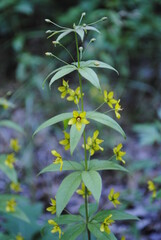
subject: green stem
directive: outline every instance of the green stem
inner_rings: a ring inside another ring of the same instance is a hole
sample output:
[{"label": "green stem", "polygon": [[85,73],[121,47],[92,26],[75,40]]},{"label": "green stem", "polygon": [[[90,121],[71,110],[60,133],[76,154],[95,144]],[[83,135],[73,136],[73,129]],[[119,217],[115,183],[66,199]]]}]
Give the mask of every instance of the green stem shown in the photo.
[{"label": "green stem", "polygon": [[[89,218],[88,213],[88,200],[87,187],[85,187],[85,204],[86,220],[86,227],[88,236],[88,240],[92,239],[90,237],[90,231],[88,229],[88,222]],[[84,142],[84,146],[85,162],[85,169],[87,172],[88,168],[87,151],[86,146],[86,140],[85,129],[83,133]],[[79,79],[79,81],[81,93],[81,109],[83,113],[84,110],[83,97],[82,84],[82,80],[81,76],[78,71]],[[76,47],[77,53],[78,69],[80,68],[80,60],[79,49],[78,44],[77,33],[75,32]]]}]

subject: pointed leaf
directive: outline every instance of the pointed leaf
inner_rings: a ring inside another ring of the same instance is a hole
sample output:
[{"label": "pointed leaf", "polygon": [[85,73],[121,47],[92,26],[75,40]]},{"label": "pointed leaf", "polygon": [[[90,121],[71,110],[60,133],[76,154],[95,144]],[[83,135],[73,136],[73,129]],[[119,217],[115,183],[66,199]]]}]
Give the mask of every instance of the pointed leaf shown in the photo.
[{"label": "pointed leaf", "polygon": [[54,217],[53,220],[59,224],[57,225],[66,224],[70,224],[84,222],[84,219],[79,215],[65,214],[66,215],[61,215],[58,217]]},{"label": "pointed leaf", "polygon": [[24,134],[24,132],[23,128],[22,128],[17,124],[12,121],[8,120],[1,120],[0,123],[0,127],[6,127],[11,128],[19,132]]},{"label": "pointed leaf", "polygon": [[67,29],[69,30],[64,30],[63,33],[60,34],[56,40],[56,42],[58,42],[67,35],[73,31],[72,29]]},{"label": "pointed leaf", "polygon": [[101,89],[100,85],[99,80],[96,73],[91,69],[87,67],[82,67],[84,68],[79,68],[78,70],[82,77],[83,77],[93,84],[96,88]]},{"label": "pointed leaf", "polygon": [[64,120],[72,118],[73,114],[74,113],[64,113],[60,114],[56,116],[49,119],[39,126],[36,130],[33,135],[34,135],[40,131],[41,130],[45,128],[55,124],[59,122],[64,121]]},{"label": "pointed leaf", "polygon": [[107,126],[114,129],[120,133],[125,139],[126,137],[126,136],[123,130],[117,122],[110,117],[102,113],[98,112],[87,112],[87,118],[94,120]]},{"label": "pointed leaf", "polygon": [[59,71],[63,69],[69,68],[73,68],[73,65],[72,65],[68,64],[70,65],[66,65],[58,68],[53,71],[49,74],[48,75],[43,82],[42,86],[44,87],[46,81],[47,81],[49,77],[53,75],[54,73]]},{"label": "pointed leaf", "polygon": [[17,199],[13,196],[15,195],[10,195],[7,199],[7,195],[4,196],[4,198],[3,198],[3,194],[0,198],[0,212],[2,212],[6,214],[8,214],[12,216],[20,219],[24,221],[29,223],[30,222],[28,218],[24,212],[17,206],[15,207],[15,211],[13,212],[6,212],[6,207],[7,201],[9,201],[11,199]]},{"label": "pointed leaf", "polygon": [[90,170],[92,171],[83,171],[82,174],[82,179],[87,188],[89,189],[97,202],[99,203],[99,200],[101,195],[102,187],[102,180],[98,172],[94,171]]},{"label": "pointed leaf", "polygon": [[97,28],[90,26],[87,25],[86,27],[83,27],[83,29],[92,31],[96,31],[97,33],[101,33],[100,32]]},{"label": "pointed leaf", "polygon": [[[62,170],[65,171],[73,171],[71,170],[76,171],[83,170],[83,165],[80,164],[80,163],[73,161],[69,161],[63,160],[63,166]],[[58,164],[53,164],[53,163],[49,165],[43,169],[41,171],[39,174],[39,175],[43,173],[49,172],[53,172],[60,171],[60,165]]]},{"label": "pointed leaf", "polygon": [[64,234],[63,236],[62,234],[61,240],[73,240],[77,239],[77,238],[81,233],[85,231],[86,227],[85,223],[81,224],[79,224],[72,226],[68,227]]},{"label": "pointed leaf", "polygon": [[98,212],[95,216],[94,218],[93,216],[93,220],[96,220],[98,222],[103,222],[106,217],[111,214],[112,214],[112,219],[115,220],[140,220],[135,216],[130,214],[123,211],[117,210],[105,210]]},{"label": "pointed leaf", "polygon": [[49,86],[51,86],[55,81],[64,76],[76,70],[76,67],[71,65],[70,66],[69,68],[67,64],[66,68],[60,69],[62,70],[57,71],[50,81]]},{"label": "pointed leaf", "polygon": [[124,171],[128,172],[129,171],[120,165],[111,161],[105,160],[91,160],[89,164],[89,170],[93,170],[97,171],[104,170],[117,170]]},{"label": "pointed leaf", "polygon": [[8,155],[0,155],[0,170],[6,174],[9,179],[13,182],[17,182],[17,174],[14,168],[10,168],[6,165],[5,164],[5,160],[7,156]]},{"label": "pointed leaf", "polygon": [[77,130],[76,125],[72,125],[70,131],[70,149],[72,155],[76,147],[79,142],[85,127],[85,124],[82,124],[82,127],[80,131]]},{"label": "pointed leaf", "polygon": [[109,69],[114,71],[119,75],[118,71],[110,65],[106,63],[96,60],[89,60],[85,62],[84,61],[80,62],[80,66],[82,66],[82,64],[88,67],[89,67],[104,68]]},{"label": "pointed leaf", "polygon": [[61,213],[69,201],[73,194],[79,186],[81,182],[81,173],[79,172],[74,172],[67,176],[62,182],[57,192],[56,197],[56,208],[57,216],[60,216]]},{"label": "pointed leaf", "polygon": [[112,232],[109,234],[105,233],[107,232],[102,232],[100,231],[100,227],[101,225],[97,223],[88,223],[88,228],[92,234],[100,240],[117,240],[116,238]]},{"label": "pointed leaf", "polygon": [[82,42],[83,42],[84,36],[84,30],[79,28],[80,29],[77,29],[75,30],[80,37]]}]

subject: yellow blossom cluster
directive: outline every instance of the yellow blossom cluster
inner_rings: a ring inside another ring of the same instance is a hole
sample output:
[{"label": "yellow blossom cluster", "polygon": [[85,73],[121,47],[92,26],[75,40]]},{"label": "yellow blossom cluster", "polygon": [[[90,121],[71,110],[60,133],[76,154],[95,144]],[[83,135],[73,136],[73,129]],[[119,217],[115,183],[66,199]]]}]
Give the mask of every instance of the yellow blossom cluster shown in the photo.
[{"label": "yellow blossom cluster", "polygon": [[111,109],[113,109],[113,105],[115,105],[114,110],[115,110],[115,114],[118,119],[120,119],[121,116],[119,112],[119,111],[123,110],[121,108],[120,102],[120,98],[119,100],[114,99],[114,92],[112,91],[111,90],[108,94],[106,90],[104,90],[104,102],[108,104]]},{"label": "yellow blossom cluster", "polygon": [[110,234],[111,231],[110,230],[109,226],[113,224],[114,222],[115,221],[110,218],[112,218],[112,214],[110,214],[110,215],[106,217],[100,227],[100,231],[103,232],[107,232],[105,233]]},{"label": "yellow blossom cluster", "polygon": [[[95,152],[101,150],[101,151],[105,150],[99,145],[105,140],[99,139],[97,138],[99,134],[99,132],[97,129],[93,134],[93,135],[92,137],[88,137],[87,140],[86,149],[90,151],[90,154],[91,156],[94,155]],[[82,146],[84,149],[84,144]]]},{"label": "yellow blossom cluster", "polygon": [[[79,101],[81,97],[81,92],[80,87],[77,87],[75,91],[73,89],[69,88],[69,86],[68,81],[66,81],[63,79],[62,87],[61,85],[58,89],[61,93],[61,98],[65,98],[67,94],[68,95],[70,95],[67,98],[68,101],[73,101],[76,105],[79,104]],[[83,93],[82,95],[84,95]]]}]

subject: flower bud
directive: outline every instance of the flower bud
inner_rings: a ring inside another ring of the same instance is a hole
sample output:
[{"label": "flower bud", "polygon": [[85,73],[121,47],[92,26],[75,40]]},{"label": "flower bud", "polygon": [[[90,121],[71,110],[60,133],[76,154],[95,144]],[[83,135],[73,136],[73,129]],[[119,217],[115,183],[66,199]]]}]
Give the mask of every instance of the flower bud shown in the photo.
[{"label": "flower bud", "polygon": [[45,19],[45,22],[50,23],[51,23],[51,20],[47,19]]},{"label": "flower bud", "polygon": [[104,17],[100,20],[104,21],[107,20],[107,17]]},{"label": "flower bud", "polygon": [[97,41],[95,40],[97,39],[93,38],[89,41],[92,42]]},{"label": "flower bud", "polygon": [[46,33],[47,34],[52,33],[52,31],[51,30],[47,30]]},{"label": "flower bud", "polygon": [[46,52],[45,55],[48,56],[52,56],[52,53],[48,52]]}]

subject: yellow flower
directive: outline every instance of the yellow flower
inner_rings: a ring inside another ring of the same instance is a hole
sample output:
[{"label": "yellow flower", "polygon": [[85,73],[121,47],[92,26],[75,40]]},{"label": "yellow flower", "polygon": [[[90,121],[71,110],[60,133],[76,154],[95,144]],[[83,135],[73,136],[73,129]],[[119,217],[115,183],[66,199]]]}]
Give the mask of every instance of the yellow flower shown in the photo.
[{"label": "yellow flower", "polygon": [[109,201],[111,201],[115,207],[120,204],[120,200],[119,202],[118,199],[120,195],[120,193],[119,192],[115,192],[114,194],[114,190],[113,187],[110,191],[109,195],[108,196]]},{"label": "yellow flower", "polygon": [[107,218],[106,217],[104,221],[101,225],[100,230],[102,232],[107,232],[105,233],[110,234],[111,231],[110,230],[109,226],[113,224],[111,223],[114,223],[114,220],[111,219],[112,215],[111,213]]},{"label": "yellow flower", "polygon": [[124,163],[125,165],[125,160],[122,159],[122,157],[127,153],[122,151],[121,150],[122,146],[123,147],[121,143],[119,144],[118,145],[118,146],[113,149],[114,154],[116,155],[116,160],[118,160]]},{"label": "yellow flower", "polygon": [[6,165],[10,168],[12,169],[13,167],[13,162],[14,164],[16,160],[15,157],[14,153],[10,154],[8,154],[6,159],[5,160],[5,165]]},{"label": "yellow flower", "polygon": [[125,236],[123,236],[122,235],[121,240],[126,240]]},{"label": "yellow flower", "polygon": [[16,240],[24,240],[24,239],[21,234],[19,234],[16,236]]},{"label": "yellow flower", "polygon": [[110,108],[113,108],[113,104],[116,104],[117,102],[118,101],[113,98],[114,92],[112,91],[107,94],[107,92],[108,91],[104,90],[104,101],[108,104]]},{"label": "yellow flower", "polygon": [[50,214],[55,214],[56,212],[56,200],[51,198],[50,200],[51,200],[50,206],[51,204],[51,206],[46,209],[48,211],[52,213]]},{"label": "yellow flower", "polygon": [[58,142],[62,145],[63,145],[65,150],[69,150],[70,148],[70,134],[64,131],[64,137],[66,138]]},{"label": "yellow flower", "polygon": [[81,99],[81,94],[80,87],[78,87],[75,91],[71,89],[69,89],[69,94],[71,95],[67,97],[67,100],[70,101],[74,101],[75,104],[78,104],[79,102],[80,97]]},{"label": "yellow flower", "polygon": [[51,229],[51,233],[53,233],[53,234],[57,232],[59,233],[59,239],[61,239],[61,235],[62,233],[61,229],[57,223],[53,220],[48,220],[48,222],[49,224],[54,226],[52,230]]},{"label": "yellow flower", "polygon": [[57,158],[52,162],[55,164],[60,164],[60,171],[62,171],[63,163],[62,157],[61,156],[57,151],[53,150],[51,151],[52,155],[53,155]]},{"label": "yellow flower", "polygon": [[121,109],[121,105],[118,103],[120,103],[120,99],[119,99],[116,104],[115,107],[115,114],[118,119],[120,119],[121,116],[119,112],[119,111],[123,110]]},{"label": "yellow flower", "polygon": [[15,191],[16,192],[21,192],[22,190],[19,183],[12,182],[10,185],[11,190]]},{"label": "yellow flower", "polygon": [[69,85],[67,80],[66,82],[63,78],[63,86],[61,86],[57,89],[63,94],[61,94],[61,98],[65,98],[66,94],[67,95],[69,91]]},{"label": "yellow flower", "polygon": [[19,139],[11,139],[10,142],[10,147],[16,152],[18,152],[20,150],[20,146],[18,140]]},{"label": "yellow flower", "polygon": [[6,206],[6,212],[15,212],[15,209],[16,205],[17,205],[15,200],[14,199],[10,199],[12,200],[7,201]]},{"label": "yellow flower", "polygon": [[86,113],[85,111],[80,113],[76,112],[78,111],[73,111],[73,118],[69,120],[68,125],[71,125],[76,124],[76,127],[78,131],[80,131],[82,126],[82,124],[89,124],[89,121],[84,117],[86,117]]},{"label": "yellow flower", "polygon": [[[100,146],[98,145],[101,144],[104,140],[99,139],[97,138],[99,134],[99,131],[97,130],[93,133],[93,137],[92,138],[90,137],[87,138],[87,142],[86,147],[87,150],[90,150],[90,154],[91,156],[96,152],[94,151],[99,151],[99,150],[103,151],[104,149]],[[84,149],[84,144],[82,145],[83,147]]]},{"label": "yellow flower", "polygon": [[155,198],[156,196],[156,187],[154,183],[150,180],[148,182],[148,187],[149,191],[153,192],[152,193],[152,197]]},{"label": "yellow flower", "polygon": [[[84,198],[85,198],[85,184],[83,183],[82,182],[81,189],[79,189],[75,192],[80,195]],[[91,193],[87,188],[87,195],[90,196],[91,194]]]}]

